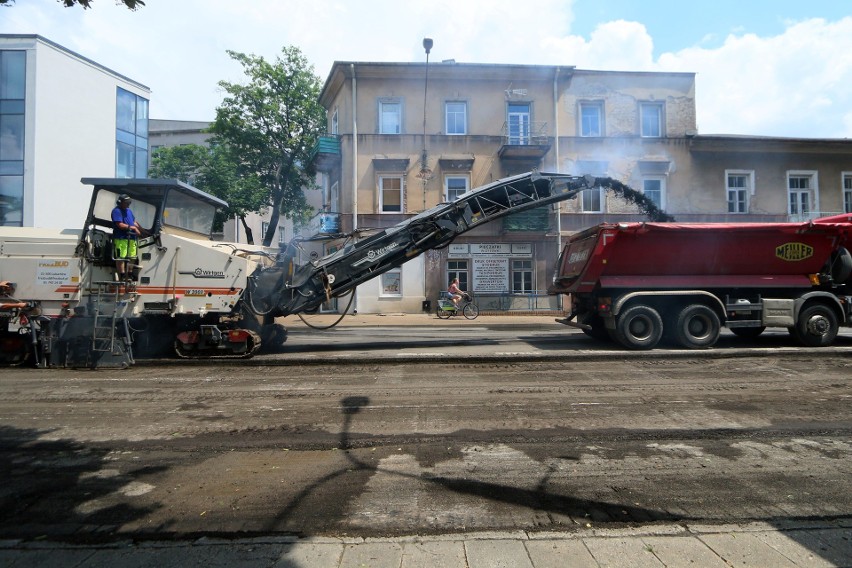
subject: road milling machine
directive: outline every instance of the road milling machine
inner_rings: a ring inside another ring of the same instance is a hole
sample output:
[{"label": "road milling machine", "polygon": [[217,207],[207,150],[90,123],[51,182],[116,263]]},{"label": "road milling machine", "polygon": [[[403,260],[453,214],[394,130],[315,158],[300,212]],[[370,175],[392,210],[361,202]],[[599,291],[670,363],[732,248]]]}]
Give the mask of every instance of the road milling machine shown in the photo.
[{"label": "road milling machine", "polygon": [[[262,347],[273,350],[286,341],[286,330],[274,318],[316,311],[323,302],[353,292],[358,285],[408,261],[427,250],[447,246],[457,236],[481,224],[518,212],[572,198],[585,188],[609,187],[629,198],[629,189],[613,179],[531,172],[499,180],[466,193],[454,202],[441,204],[361,240],[348,239],[336,252],[298,266],[299,252],[293,243],[274,253],[264,247],[211,240],[215,211],[227,203],[177,180],[83,178],[82,182],[94,188],[83,228],[55,229],[0,227],[0,363],[11,365],[29,364],[39,367],[127,367],[138,357],[249,358]],[[117,281],[113,253],[111,212],[122,193],[133,199],[132,210],[144,231],[129,281]]]}]

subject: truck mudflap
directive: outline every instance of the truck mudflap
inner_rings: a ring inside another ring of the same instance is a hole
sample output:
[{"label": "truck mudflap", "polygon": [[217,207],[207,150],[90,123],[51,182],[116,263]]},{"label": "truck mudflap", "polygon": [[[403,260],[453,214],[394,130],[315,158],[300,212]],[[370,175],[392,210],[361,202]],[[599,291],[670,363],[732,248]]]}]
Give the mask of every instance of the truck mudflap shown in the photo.
[{"label": "truck mudflap", "polygon": [[214,325],[202,325],[199,330],[184,331],[177,335],[175,341],[175,352],[179,357],[188,359],[197,358],[207,359],[212,358],[224,358],[247,359],[252,357],[259,349],[261,345],[261,339],[259,335],[251,330],[241,329],[222,330]]}]

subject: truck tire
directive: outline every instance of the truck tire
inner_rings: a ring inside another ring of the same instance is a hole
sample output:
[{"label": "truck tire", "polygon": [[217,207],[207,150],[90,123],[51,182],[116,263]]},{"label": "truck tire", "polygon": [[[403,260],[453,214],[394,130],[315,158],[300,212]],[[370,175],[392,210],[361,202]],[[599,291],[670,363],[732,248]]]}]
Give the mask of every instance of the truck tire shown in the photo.
[{"label": "truck tire", "polygon": [[718,315],[708,306],[701,304],[691,304],[683,308],[678,314],[673,332],[674,339],[678,345],[690,349],[703,349],[711,347],[715,344],[719,337],[721,326]]},{"label": "truck tire", "polygon": [[832,308],[821,303],[807,305],[800,313],[798,320],[792,329],[796,338],[804,345],[811,347],[818,347],[829,346],[834,342],[839,330],[839,324],[837,316]]},{"label": "truck tire", "polygon": [[641,350],[652,350],[658,343],[663,333],[663,323],[660,314],[652,307],[640,304],[628,308],[618,316],[614,336],[619,343],[628,349]]}]

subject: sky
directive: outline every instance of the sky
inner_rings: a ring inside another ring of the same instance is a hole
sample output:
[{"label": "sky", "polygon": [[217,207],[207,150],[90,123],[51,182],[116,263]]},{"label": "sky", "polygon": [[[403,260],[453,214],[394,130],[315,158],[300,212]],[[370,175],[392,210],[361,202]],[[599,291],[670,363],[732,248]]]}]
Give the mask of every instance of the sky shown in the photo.
[{"label": "sky", "polygon": [[134,12],[109,0],[92,0],[93,9],[65,8],[55,0],[18,0],[10,7],[0,6],[0,33],[38,34],[151,88],[150,117],[156,119],[212,121],[223,94],[218,81],[245,82],[241,67],[227,55],[227,50],[253,54],[274,61],[285,45],[298,46],[324,82],[334,61],[426,62],[422,38],[433,38],[430,63],[452,58],[461,63],[493,63],[572,66],[590,70],[695,72],[698,133],[814,138],[852,138],[852,4],[847,0],[489,0],[441,0],[400,2],[396,0],[145,0],[147,5]]}]

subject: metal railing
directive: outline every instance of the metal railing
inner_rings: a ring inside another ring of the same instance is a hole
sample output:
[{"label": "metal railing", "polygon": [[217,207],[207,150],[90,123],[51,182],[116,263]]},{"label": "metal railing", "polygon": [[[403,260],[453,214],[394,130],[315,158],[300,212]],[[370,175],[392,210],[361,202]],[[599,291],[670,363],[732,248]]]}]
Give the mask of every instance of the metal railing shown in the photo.
[{"label": "metal railing", "polygon": [[547,122],[532,122],[524,124],[511,124],[504,122],[501,131],[504,145],[522,146],[527,145],[544,145],[548,144],[548,133]]}]

